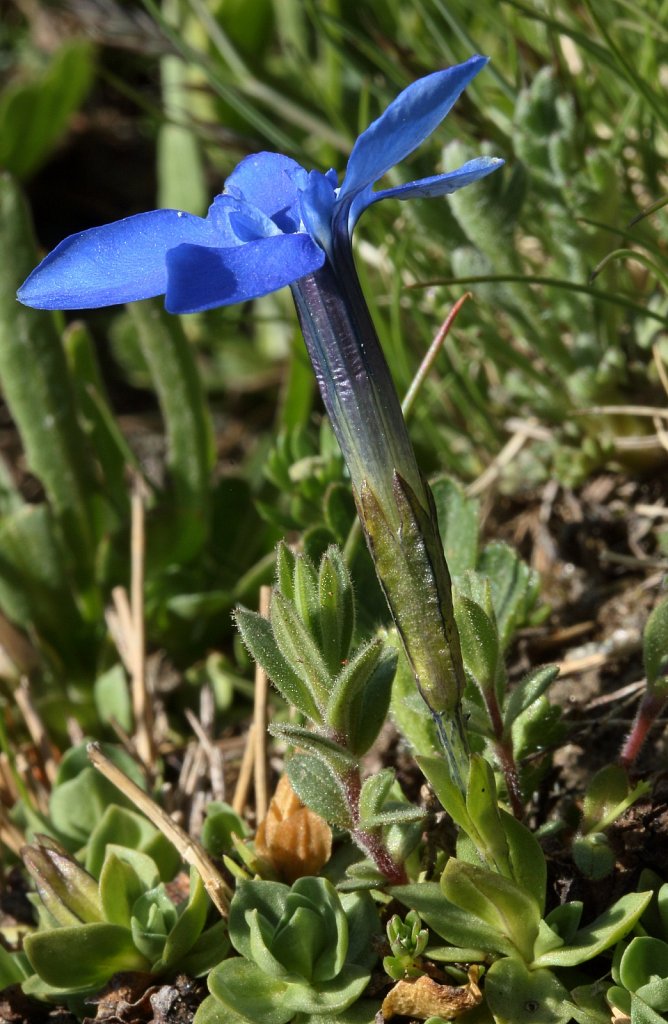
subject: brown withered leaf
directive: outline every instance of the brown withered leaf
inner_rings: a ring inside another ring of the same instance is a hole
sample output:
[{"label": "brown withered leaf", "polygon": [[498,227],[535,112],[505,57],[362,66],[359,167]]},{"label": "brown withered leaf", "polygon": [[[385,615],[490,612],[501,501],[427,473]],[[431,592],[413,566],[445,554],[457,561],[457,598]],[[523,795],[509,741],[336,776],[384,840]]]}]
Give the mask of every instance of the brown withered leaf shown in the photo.
[{"label": "brown withered leaf", "polygon": [[442,984],[425,975],[415,979],[401,980],[395,984],[383,1001],[381,1012],[384,1021],[396,1016],[404,1016],[419,1020],[425,1020],[433,1016],[438,1016],[450,1021],[481,1004],[482,995],[477,983],[479,974],[476,966],[469,968],[469,980],[466,985],[458,986]]},{"label": "brown withered leaf", "polygon": [[270,803],[267,814],[259,826],[255,838],[255,846],[258,856],[270,864],[283,881],[291,884],[300,877],[317,874],[331,856],[332,838],[331,830],[323,819],[303,805],[290,785],[287,775],[282,775]]}]

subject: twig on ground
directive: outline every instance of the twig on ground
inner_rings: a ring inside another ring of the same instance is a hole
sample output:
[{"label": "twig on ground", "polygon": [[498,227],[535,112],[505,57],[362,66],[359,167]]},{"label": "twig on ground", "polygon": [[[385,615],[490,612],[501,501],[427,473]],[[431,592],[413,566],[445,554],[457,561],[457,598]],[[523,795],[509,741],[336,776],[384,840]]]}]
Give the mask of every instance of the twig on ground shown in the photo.
[{"label": "twig on ground", "polygon": [[211,899],[223,917],[227,917],[232,892],[212,860],[201,845],[172,820],[165,810],[153,801],[151,797],[104,755],[97,743],[92,743],[87,746],[90,761],[99,771],[131,800],[135,805],[163,834],[176,848],[184,861],[196,868]]}]

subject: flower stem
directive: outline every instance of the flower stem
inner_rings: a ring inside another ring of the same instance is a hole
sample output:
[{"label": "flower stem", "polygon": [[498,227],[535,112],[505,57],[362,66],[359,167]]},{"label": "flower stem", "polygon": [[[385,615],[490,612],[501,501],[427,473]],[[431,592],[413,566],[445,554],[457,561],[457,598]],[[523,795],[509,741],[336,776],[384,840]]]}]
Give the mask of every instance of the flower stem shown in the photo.
[{"label": "flower stem", "polygon": [[451,582],[443,551],[433,498],[419,471],[394,385],[356,274],[349,244],[335,247],[336,266],[328,260],[321,269],[294,282],[292,290],[302,330],[328,415],[350,472],[356,504],[368,546],[421,695],[440,724],[439,731],[455,783],[465,793],[468,770],[468,750],[460,707],[465,680],[462,658],[452,603]]}]

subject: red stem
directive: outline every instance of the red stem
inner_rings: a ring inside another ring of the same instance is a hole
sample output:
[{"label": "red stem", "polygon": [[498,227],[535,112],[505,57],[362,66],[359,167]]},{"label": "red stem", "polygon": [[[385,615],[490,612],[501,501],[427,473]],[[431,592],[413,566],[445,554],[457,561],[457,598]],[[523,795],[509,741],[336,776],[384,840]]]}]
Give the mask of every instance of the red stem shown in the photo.
[{"label": "red stem", "polygon": [[619,755],[619,764],[627,770],[631,767],[639,754],[641,749],[654,722],[661,711],[667,699],[667,695],[661,695],[648,691],[643,697],[639,705],[633,725]]},{"label": "red stem", "polygon": [[359,770],[353,770],[343,779],[346,797],[354,826],[351,830],[351,836],[356,844],[368,855],[378,869],[392,885],[407,884],[408,878],[403,865],[396,862],[386,847],[381,836],[380,829],[368,830],[357,827],[359,820],[359,801],[361,789],[361,779]]}]

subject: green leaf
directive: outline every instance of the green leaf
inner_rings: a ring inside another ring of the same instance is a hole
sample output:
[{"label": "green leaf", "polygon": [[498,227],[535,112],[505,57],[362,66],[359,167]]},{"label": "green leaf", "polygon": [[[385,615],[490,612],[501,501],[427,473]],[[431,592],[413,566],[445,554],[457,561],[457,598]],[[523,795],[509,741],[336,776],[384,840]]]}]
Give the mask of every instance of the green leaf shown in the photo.
[{"label": "green leaf", "polygon": [[334,775],[318,758],[311,754],[300,754],[292,756],[285,767],[291,784],[299,799],[328,822],[348,830],[354,826],[344,792]]},{"label": "green leaf", "polygon": [[270,616],[274,638],[283,657],[289,664],[293,672],[301,677],[309,688],[313,700],[323,706],[327,699],[331,683],[330,677],[318,646],[306,624],[298,613],[296,607],[278,592],[273,592]]},{"label": "green leaf", "polygon": [[203,1001],[198,1008],[193,1019],[193,1024],[248,1024],[248,1018],[240,1015],[236,1013],[229,1007],[220,1002],[215,996],[209,995]]},{"label": "green leaf", "polygon": [[320,616],[320,610],[318,578],[313,564],[308,556],[299,553],[295,559],[294,578],[294,595],[291,602],[295,607],[299,616],[308,630],[320,651],[321,647]]},{"label": "green leaf", "polygon": [[147,300],[130,304],[127,310],[135,327],[143,356],[149,368],[164,420],[168,451],[167,460],[174,491],[174,509],[178,530],[170,530],[170,559],[173,563],[190,558],[199,551],[207,536],[210,526],[211,500],[211,472],[214,460],[213,431],[206,398],[191,347],[178,317],[167,314],[161,301]]},{"label": "green leaf", "polygon": [[229,804],[219,801],[212,801],[206,805],[206,816],[202,826],[201,839],[203,845],[207,852],[217,857],[230,851],[232,843],[231,837],[233,833],[242,838],[249,834],[248,826]]},{"label": "green leaf", "polygon": [[611,874],[614,869],[616,858],[606,835],[601,832],[591,832],[584,836],[576,836],[572,843],[571,850],[575,864],[585,877],[594,880],[599,880]]},{"label": "green leaf", "polygon": [[636,936],[631,941],[622,956],[619,968],[620,983],[629,991],[637,995],[655,1011],[664,1012],[668,1010],[668,943],[649,936]]},{"label": "green leaf", "polygon": [[668,600],[663,600],[654,608],[647,621],[643,635],[643,659],[649,690],[654,689],[658,681],[668,674]]},{"label": "green leaf", "polygon": [[[90,765],[84,743],[66,752],[59,765],[55,784],[49,799],[49,815],[58,832],[79,845],[84,844],[110,804],[132,807],[131,801]],[[103,744],[103,752],[138,784],[144,787],[145,783],[134,760],[122,750],[109,744]]]},{"label": "green leaf", "polygon": [[24,940],[24,950],[33,968],[43,981],[62,990],[75,991],[101,987],[114,974],[120,971],[147,971],[149,963],[136,949],[129,929],[113,924],[97,922],[89,924],[31,933]]},{"label": "green leaf", "polygon": [[26,979],[28,973],[22,961],[26,958],[18,954],[9,952],[4,946],[0,945],[0,991],[12,985],[19,984]]},{"label": "green leaf", "polygon": [[479,517],[479,503],[475,500],[467,497],[462,487],[450,477],[442,476],[430,482],[431,488],[437,510],[439,529],[447,562],[451,575],[456,578],[466,571],[475,569],[478,551]]},{"label": "green leaf", "polygon": [[471,960],[482,959],[490,952],[513,956],[517,956],[517,948],[504,931],[500,931],[468,910],[463,909],[446,898],[438,884],[429,881],[403,886],[394,886],[389,890],[393,897],[409,908],[417,911],[424,922],[448,943],[466,949],[480,951],[480,955],[470,957]]},{"label": "green leaf", "polygon": [[618,765],[610,764],[599,770],[588,784],[583,803],[583,815],[579,831],[585,834],[591,831],[601,831],[615,821],[634,801],[647,792],[647,785],[640,785],[631,790],[627,773]]},{"label": "green leaf", "polygon": [[443,757],[416,756],[416,761],[431,785],[436,796],[445,810],[459,827],[472,838],[475,828],[469,815],[465,800],[460,788],[452,780],[447,763]]},{"label": "green leaf", "polygon": [[268,977],[253,963],[243,958],[231,958],[223,961],[210,972],[208,984],[211,993],[225,1007],[249,1020],[262,1024],[287,1024],[295,1014],[295,1010],[285,1005],[285,997],[288,987],[286,983]]},{"label": "green leaf", "polygon": [[163,834],[142,815],[133,810],[110,803],[106,808],[90,836],[86,849],[85,867],[95,876],[99,876],[108,846],[113,844],[146,854],[158,869],[160,879],[166,882],[172,880],[181,863],[179,854]]},{"label": "green leaf", "polygon": [[538,597],[539,581],[538,574],[522,561],[513,549],[501,542],[493,542],[484,549],[477,565],[477,572],[488,576],[491,586],[491,594],[496,620],[501,651],[505,651],[517,629],[524,624]]},{"label": "green leaf", "polygon": [[68,325],[63,335],[63,343],[82,424],[97,462],[103,480],[102,487],[105,497],[110,499],[116,512],[124,519],[128,518],[129,508],[128,468],[142,476],[141,466],[128,444],[110,407],[97,358],[94,340],[86,324],[78,320]]},{"label": "green leaf", "polygon": [[485,977],[485,993],[487,1002],[497,1024],[568,1024],[572,1019],[572,1007],[567,990],[551,971],[543,969],[530,971],[518,959],[504,958],[493,963]]},{"label": "green leaf", "polygon": [[532,704],[542,695],[558,675],[559,671],[558,666],[548,665],[539,667],[531,672],[518,683],[509,694],[505,703],[503,715],[504,725],[504,735],[509,736],[514,721]]},{"label": "green leaf", "polygon": [[90,44],[80,38],[60,45],[47,66],[41,73],[26,80],[25,76],[17,76],[17,81],[4,87],[0,100],[0,166],[20,177],[26,177],[33,173],[44,161],[66,131],[71,116],[80,107],[93,82],[95,51]]},{"label": "green leaf", "polygon": [[[93,465],[78,420],[71,382],[61,341],[56,331],[52,314],[27,308],[16,302],[16,289],[35,265],[36,257],[28,211],[20,191],[7,174],[0,178],[0,250],[13,255],[5,264],[0,284],[0,376],[4,396],[21,435],[30,469],[42,482],[54,512],[71,544],[80,578],[89,583],[93,556],[92,497],[95,493]],[[24,137],[29,118],[20,128],[20,138]]]},{"label": "green leaf", "polygon": [[166,937],[177,922],[177,909],[167,894],[164,885],[161,883],[140,896],[134,904],[131,922],[132,937],[135,945],[149,961],[153,973],[162,960]]},{"label": "green leaf", "polygon": [[496,870],[507,877],[511,876],[508,846],[504,829],[501,822],[501,816],[497,798],[496,785],[492,768],[482,756],[473,754],[470,759],[470,766],[466,798],[466,807],[475,831],[471,838],[480,843],[479,852],[485,861],[494,866]]},{"label": "green leaf", "polygon": [[101,721],[106,722],[114,720],[129,734],[133,728],[133,717],[128,680],[123,666],[119,662],[96,678],[94,684],[94,696],[96,709]]},{"label": "green leaf", "polygon": [[327,704],[326,720],[330,727],[348,737],[354,726],[354,704],[377,668],[385,652],[384,643],[379,637],[357,650],[348,664],[338,670]]},{"label": "green leaf", "polygon": [[205,975],[228,955],[230,947],[227,922],[221,919],[202,932],[188,953],[179,961],[178,970],[191,977],[200,977]]},{"label": "green leaf", "polygon": [[[454,611],[460,636],[462,652],[465,667],[472,676],[483,695],[496,690],[497,677],[501,667],[499,661],[500,649],[498,632],[494,619],[489,616],[485,608],[471,593],[478,591],[476,575],[472,573],[467,573],[458,580],[453,590]],[[487,583],[487,594],[478,595],[486,605],[491,591]]]},{"label": "green leaf", "polygon": [[304,727],[287,724],[273,723],[269,727],[269,732],[274,736],[283,740],[312,754],[316,757],[335,774],[341,776],[357,768],[357,762],[344,747]]},{"label": "green leaf", "polygon": [[293,706],[316,724],[321,724],[322,717],[310,688],[304,676],[293,669],[279,648],[271,624],[259,614],[238,606],[235,612],[235,620],[243,641],[253,658],[266,672],[287,703]]},{"label": "green leaf", "polygon": [[509,940],[523,959],[528,962],[532,961],[534,944],[538,932],[540,913],[537,903],[514,882],[495,873],[452,858],[446,865],[441,880],[441,888],[447,899],[484,922]]},{"label": "green leaf", "polygon": [[362,786],[359,801],[359,809],[360,821],[364,822],[369,818],[379,813],[388,798],[396,777],[395,771],[389,767],[366,779]]},{"label": "green leaf", "polygon": [[287,600],[294,602],[294,577],[296,560],[296,556],[292,550],[282,541],[277,545],[276,556],[276,574],[277,588]]},{"label": "green leaf", "polygon": [[571,944],[576,933],[582,916],[583,908],[583,903],[579,901],[572,901],[556,907],[546,916],[545,921],[561,938],[564,944]]},{"label": "green leaf", "polygon": [[343,664],[349,656],[355,621],[355,606],[351,579],[339,548],[331,546],[324,555],[320,565],[318,579],[322,652],[329,670],[333,677],[339,674]]},{"label": "green leaf", "polygon": [[575,934],[571,944],[542,955],[534,960],[532,967],[536,968],[545,966],[564,967],[576,966],[593,958],[612,946],[627,934],[639,919],[651,900],[652,892],[626,893],[593,922]]},{"label": "green leaf", "polygon": [[[105,918],[108,922],[130,928],[133,908],[136,902],[146,891],[157,883],[158,877],[156,868],[152,861],[136,851],[125,851],[136,855],[132,857],[122,855],[125,848],[120,848],[120,857],[111,845],[107,850],[100,877],[100,894]],[[144,858],[145,871],[135,867],[137,857]]]},{"label": "green leaf", "polygon": [[547,885],[547,865],[545,855],[535,835],[512,815],[501,808],[500,815],[508,847],[512,878],[528,895],[532,896],[539,908],[541,915],[544,911]]},{"label": "green leaf", "polygon": [[351,702],[349,717],[348,746],[357,757],[366,753],[375,741],[385,721],[389,708],[397,663],[397,653],[390,647],[385,647],[379,660],[365,684]]}]

